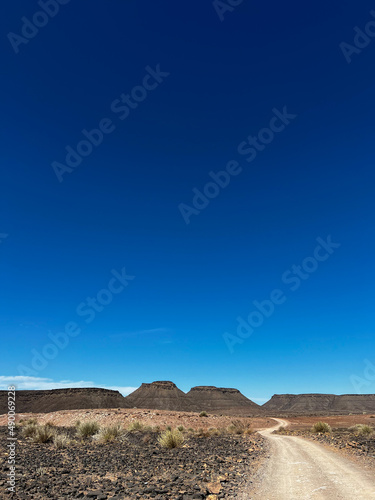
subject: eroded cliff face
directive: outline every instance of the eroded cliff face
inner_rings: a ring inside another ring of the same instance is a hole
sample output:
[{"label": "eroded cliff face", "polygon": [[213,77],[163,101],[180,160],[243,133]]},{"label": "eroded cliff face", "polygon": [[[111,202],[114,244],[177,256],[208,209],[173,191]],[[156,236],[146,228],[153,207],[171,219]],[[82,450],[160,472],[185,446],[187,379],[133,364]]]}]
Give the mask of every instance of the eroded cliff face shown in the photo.
[{"label": "eroded cliff face", "polygon": [[325,413],[327,414],[375,412],[375,395],[356,395],[350,394],[344,395],[322,394],[301,394],[297,395],[289,394],[283,394],[281,395],[275,395],[266,403],[261,407],[268,412],[285,412],[302,414],[311,413]]},{"label": "eroded cliff face", "polygon": [[153,388],[167,390],[172,390],[177,389],[177,385],[170,381],[155,381],[151,383],[142,383],[141,388]]},{"label": "eroded cliff face", "polygon": [[209,410],[213,411],[230,409],[241,408],[252,410],[256,410],[257,412],[261,412],[260,407],[242,394],[239,390],[232,388],[224,388],[212,386],[195,386],[187,394],[195,404],[203,410]]},{"label": "eroded cliff face", "polygon": [[150,409],[155,409],[177,411],[198,411],[198,409],[192,400],[171,381],[156,381],[151,383],[144,383],[135,391],[125,398],[126,402],[130,407]]},{"label": "eroded cliff face", "polygon": [[[65,389],[41,390],[16,390],[16,413],[24,413],[28,412],[39,413],[45,413],[55,411],[77,409],[114,408],[124,408],[128,407],[123,396],[117,391],[99,388],[69,388]],[[0,391],[0,413],[6,413],[7,403],[7,391]]]}]

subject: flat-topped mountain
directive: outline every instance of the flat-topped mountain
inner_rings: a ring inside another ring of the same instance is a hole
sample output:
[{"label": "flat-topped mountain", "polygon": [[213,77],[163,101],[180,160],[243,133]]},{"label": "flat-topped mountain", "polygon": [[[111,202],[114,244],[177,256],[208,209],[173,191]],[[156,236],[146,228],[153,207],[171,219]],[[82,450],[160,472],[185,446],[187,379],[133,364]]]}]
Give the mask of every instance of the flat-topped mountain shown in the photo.
[{"label": "flat-topped mountain", "polygon": [[[124,408],[128,407],[124,398],[118,391],[99,388],[66,388],[62,389],[40,390],[16,390],[16,413],[23,413],[28,412],[39,413],[44,413],[61,410],[84,409],[114,408],[119,407]],[[5,413],[7,406],[7,397],[8,391],[0,391],[0,413]]]},{"label": "flat-topped mountain", "polygon": [[291,394],[284,394],[280,395],[275,395],[261,407],[269,413],[285,412],[302,414],[318,412],[323,413],[345,414],[350,413],[375,412],[375,394],[367,394],[363,395],[353,394],[342,395],[324,394],[301,394],[297,395]]},{"label": "flat-topped mountain", "polygon": [[[88,409],[123,408],[135,408],[177,411],[199,412],[204,411],[221,413],[229,415],[262,415],[266,414],[276,416],[280,414],[286,415],[321,414],[375,413],[375,394],[364,395],[352,394],[343,395],[325,394],[287,394],[275,395],[261,407],[246,397],[238,389],[209,386],[195,386],[186,394],[182,391],[171,381],[157,381],[150,383],[144,383],[132,393],[125,398],[119,391],[99,388],[74,388],[43,390],[16,390],[16,413],[43,413],[64,410]],[[5,414],[7,410],[7,403],[8,391],[2,390],[0,394],[0,414]]]},{"label": "flat-topped mountain", "polygon": [[261,407],[243,395],[239,390],[232,388],[224,388],[212,386],[195,386],[186,394],[196,405],[202,409],[214,411],[241,408],[249,410],[253,410],[261,414],[262,410]]},{"label": "flat-topped mountain", "polygon": [[155,409],[177,411],[199,411],[193,401],[171,381],[157,381],[150,383],[144,383],[136,390],[125,398],[126,402],[129,407],[136,408]]}]

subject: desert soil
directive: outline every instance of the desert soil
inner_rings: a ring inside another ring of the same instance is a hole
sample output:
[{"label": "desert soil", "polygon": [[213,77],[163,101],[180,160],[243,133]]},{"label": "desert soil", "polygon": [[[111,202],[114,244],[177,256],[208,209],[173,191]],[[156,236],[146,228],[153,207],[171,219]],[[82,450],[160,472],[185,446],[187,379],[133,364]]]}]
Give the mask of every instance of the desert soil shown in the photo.
[{"label": "desert soil", "polygon": [[[16,495],[6,493],[6,474],[9,469],[7,462],[8,451],[6,447],[7,428],[3,426],[0,430],[0,498],[46,500],[44,499],[69,500],[76,498],[126,500],[146,499],[167,500],[187,500],[235,498],[251,481],[265,452],[263,448],[264,438],[257,433],[239,436],[228,434],[199,436],[196,432],[186,433],[183,448],[163,449],[157,441],[159,432],[132,432],[127,434],[123,440],[104,444],[100,444],[90,439],[82,442],[76,441],[64,449],[56,449],[52,443],[38,444],[32,442],[18,431],[16,479]],[[62,411],[51,414],[18,415],[17,419],[37,417],[40,424],[52,422],[73,436],[75,432],[74,421],[97,420],[101,426],[120,422],[126,428],[133,420],[139,420],[145,425],[159,426],[163,428],[167,425],[196,429],[213,427],[224,428],[233,421],[233,417],[222,417],[215,415],[200,417],[196,413],[138,410],[84,410]],[[274,421],[267,419],[243,419],[259,428],[272,425]]]},{"label": "desert soil", "polygon": [[270,455],[263,469],[256,489],[249,488],[243,499],[251,498],[265,500],[329,500],[333,499],[348,500],[369,500],[375,498],[375,482],[373,469],[367,469],[362,465],[346,458],[336,451],[302,438],[288,435],[272,434],[281,425],[287,426],[288,422],[275,418],[280,423],[273,429],[267,429],[259,433],[268,440]]},{"label": "desert soil", "polygon": [[[161,410],[125,409],[119,409],[64,410],[48,413],[17,413],[16,422],[18,422],[22,419],[36,418],[40,424],[51,423],[57,426],[62,426],[66,427],[73,426],[77,420],[82,422],[95,420],[101,425],[106,426],[116,424],[122,424],[126,429],[133,421],[138,420],[147,426],[160,426],[163,428],[168,425],[175,427],[182,425],[186,428],[190,427],[194,429],[204,428],[207,429],[211,427],[222,428],[229,426],[234,419],[241,420],[256,430],[267,427],[272,427],[275,421],[271,418],[263,417],[248,418],[250,417],[229,416],[209,413],[207,417],[199,417],[199,414],[195,412],[184,412]],[[0,415],[0,426],[5,426],[7,422],[7,415]]]}]

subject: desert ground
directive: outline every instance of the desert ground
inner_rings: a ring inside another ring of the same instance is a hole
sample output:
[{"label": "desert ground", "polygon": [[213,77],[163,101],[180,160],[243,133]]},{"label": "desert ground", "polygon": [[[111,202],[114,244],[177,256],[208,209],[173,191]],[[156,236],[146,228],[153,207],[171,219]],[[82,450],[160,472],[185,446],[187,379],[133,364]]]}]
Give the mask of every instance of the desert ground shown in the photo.
[{"label": "desert ground", "polygon": [[[351,439],[359,439],[352,434],[348,436],[346,440],[335,441],[335,432],[330,433],[329,439],[315,443],[311,441],[312,435],[307,421],[302,422],[294,421],[295,426],[304,430],[295,436],[292,430],[288,430],[290,422],[280,419],[274,419],[279,423],[273,428],[265,429],[259,433],[268,441],[270,455],[264,467],[260,469],[258,479],[249,486],[248,490],[242,493],[241,499],[251,498],[272,500],[303,499],[331,500],[336,499],[348,500],[356,498],[362,500],[375,499],[374,461],[370,462],[366,460],[368,453],[358,449],[356,457],[346,455],[341,450],[347,447]],[[339,423],[344,424],[355,419],[341,418]],[[375,440],[372,440],[370,454],[375,453]],[[337,429],[336,434],[342,436],[345,426]],[[281,426],[282,431],[278,432]]]},{"label": "desert ground", "polygon": [[[163,499],[188,500],[233,498],[248,485],[255,470],[259,467],[265,451],[263,447],[264,438],[255,431],[275,425],[271,418],[238,418],[209,414],[200,417],[198,413],[157,410],[121,409],[68,410],[46,413],[26,413],[17,415],[17,431],[18,436],[16,477],[17,491],[16,495],[1,493],[1,498],[34,499],[42,500],[47,498],[65,500],[74,498],[113,499]],[[95,422],[102,429],[119,425],[125,431],[115,439],[103,442],[90,437],[77,437],[77,421],[81,424]],[[59,447],[51,439],[44,443],[34,442],[31,436],[25,436],[25,428],[34,426],[37,421],[37,427],[61,434],[69,440],[69,444]],[[178,447],[169,449],[160,445],[158,438],[169,428],[176,430],[178,426],[184,442]],[[1,416],[0,453],[4,478],[9,468],[6,464],[7,458],[5,416]],[[3,478],[0,483],[3,493],[7,483]]]},{"label": "desert ground", "polygon": [[[26,413],[17,415],[17,465],[16,469],[17,491],[15,495],[6,491],[7,458],[5,416],[0,416],[1,498],[65,500],[79,498],[126,500],[140,499],[177,500],[262,499],[266,500],[333,499],[351,500],[355,498],[366,500],[375,498],[375,433],[362,435],[355,431],[355,426],[366,425],[374,428],[375,422],[373,415],[317,416],[298,416],[285,418],[255,417],[239,417],[209,413],[202,415],[192,412],[115,408],[88,410],[65,410],[47,413]],[[103,429],[119,425],[125,432],[113,439],[101,441],[92,436],[78,437],[77,430],[80,424],[95,422]],[[58,447],[51,438],[45,442],[35,442],[23,430],[37,420],[37,426],[65,436],[69,443]],[[162,447],[158,439],[167,429],[178,429],[184,441],[175,448]],[[331,427],[331,433],[313,433],[310,428],[321,419]]]}]

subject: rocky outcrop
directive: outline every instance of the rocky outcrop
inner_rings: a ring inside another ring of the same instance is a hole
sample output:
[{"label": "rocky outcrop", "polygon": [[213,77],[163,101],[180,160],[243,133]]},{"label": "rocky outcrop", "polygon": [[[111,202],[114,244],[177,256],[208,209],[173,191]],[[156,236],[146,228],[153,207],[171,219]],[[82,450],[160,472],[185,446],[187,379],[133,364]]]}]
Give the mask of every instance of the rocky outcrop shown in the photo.
[{"label": "rocky outcrop", "polygon": [[170,381],[157,381],[150,383],[144,383],[135,391],[125,398],[127,404],[133,408],[140,408],[155,409],[177,411],[197,411],[199,410],[191,399],[172,382]]},{"label": "rocky outcrop", "polygon": [[212,386],[195,386],[186,394],[194,403],[198,407],[202,410],[214,411],[241,408],[254,411],[258,413],[262,412],[261,407],[243,395],[239,390],[232,388],[223,388]]},{"label": "rocky outcrop", "polygon": [[289,394],[284,394],[280,395],[275,395],[266,403],[261,407],[269,413],[286,412],[300,414],[314,413],[337,414],[341,414],[370,412],[375,412],[375,394],[364,395],[352,394],[344,395],[322,394],[301,394],[297,395]]},{"label": "rocky outcrop", "polygon": [[[114,408],[124,408],[128,407],[123,396],[117,391],[98,388],[68,388],[64,389],[42,390],[16,390],[16,413],[23,413],[29,412],[38,413],[45,413],[53,411],[79,409]],[[0,413],[6,413],[7,409],[7,397],[8,391],[0,391]]]}]

